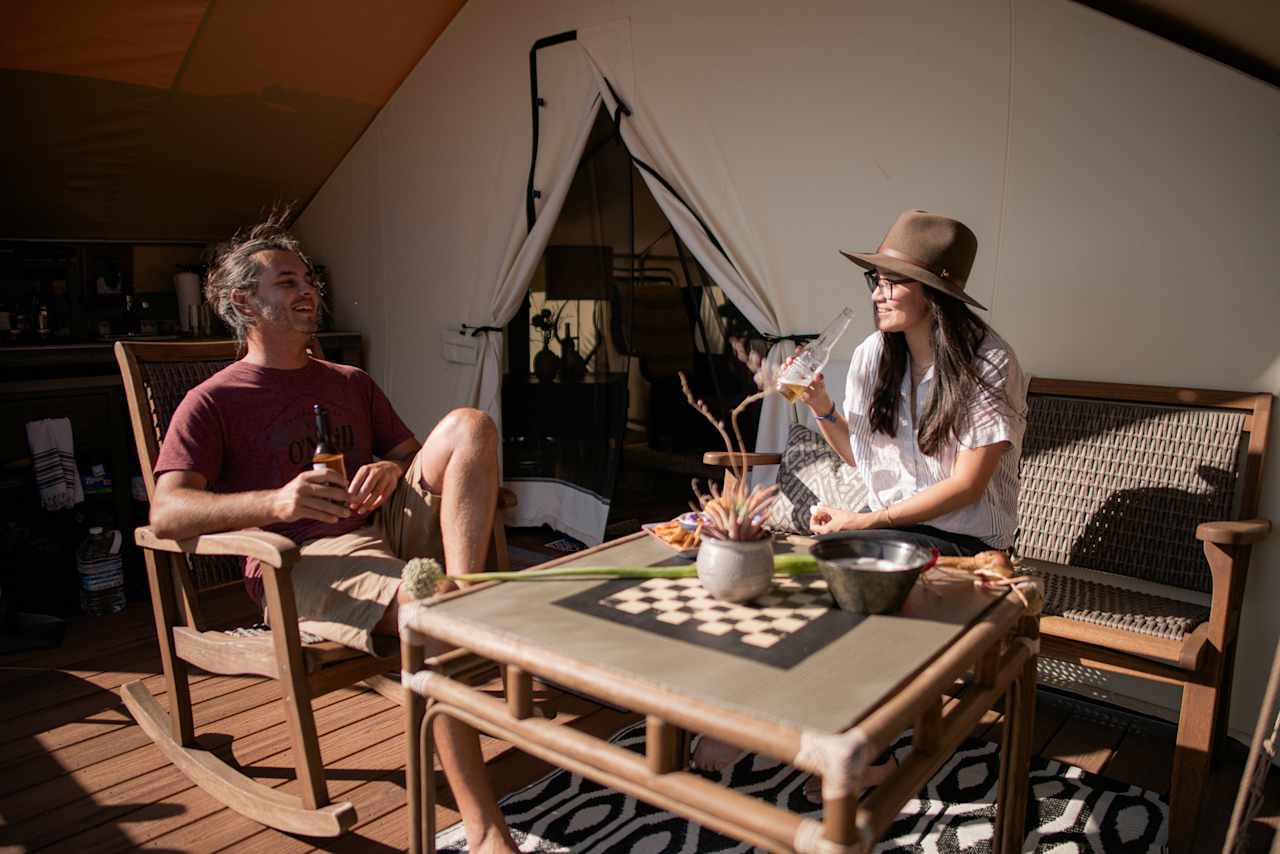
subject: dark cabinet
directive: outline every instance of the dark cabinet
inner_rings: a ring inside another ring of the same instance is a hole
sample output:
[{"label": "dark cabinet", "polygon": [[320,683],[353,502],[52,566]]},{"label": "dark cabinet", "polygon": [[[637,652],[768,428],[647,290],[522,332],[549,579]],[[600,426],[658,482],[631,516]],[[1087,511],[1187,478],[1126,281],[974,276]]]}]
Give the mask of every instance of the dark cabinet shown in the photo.
[{"label": "dark cabinet", "polygon": [[[133,543],[132,529],[146,520],[148,505],[132,496],[131,482],[140,472],[122,384],[110,343],[0,348],[0,507],[0,587],[16,610],[65,616],[79,613],[75,549],[94,524],[122,531],[127,598],[132,602],[147,598],[143,559]],[[26,423],[43,418],[66,418],[71,422],[77,465],[82,478],[100,465],[110,482],[109,488],[86,494],[85,501],[68,510],[46,511],[41,505],[27,440]],[[361,337],[355,333],[320,333],[326,359],[361,365]]]}]

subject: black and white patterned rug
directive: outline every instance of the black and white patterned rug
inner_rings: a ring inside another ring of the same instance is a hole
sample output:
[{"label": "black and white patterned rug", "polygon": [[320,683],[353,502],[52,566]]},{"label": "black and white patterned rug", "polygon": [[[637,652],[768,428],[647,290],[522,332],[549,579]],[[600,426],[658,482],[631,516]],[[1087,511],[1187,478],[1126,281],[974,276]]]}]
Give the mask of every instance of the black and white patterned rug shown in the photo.
[{"label": "black and white patterned rug", "polygon": [[[748,846],[568,772],[558,771],[504,799],[500,804],[522,852],[747,852]],[[1060,854],[1101,854],[1105,852],[1162,852],[1166,843],[1167,805],[1159,795],[1061,763],[1035,756],[1032,761],[1026,840],[1022,850]],[[970,738],[917,796],[906,804],[876,852],[990,852],[995,809],[994,800],[998,776],[998,746],[992,743]],[[805,773],[767,758],[748,753],[724,773],[733,788],[798,813],[818,817],[821,808],[804,796]],[[466,851],[466,839],[460,823],[437,834],[437,848],[444,853]],[[641,722],[616,733],[611,741],[639,753],[644,752],[644,727]],[[890,750],[905,758],[911,743],[907,733]]]}]

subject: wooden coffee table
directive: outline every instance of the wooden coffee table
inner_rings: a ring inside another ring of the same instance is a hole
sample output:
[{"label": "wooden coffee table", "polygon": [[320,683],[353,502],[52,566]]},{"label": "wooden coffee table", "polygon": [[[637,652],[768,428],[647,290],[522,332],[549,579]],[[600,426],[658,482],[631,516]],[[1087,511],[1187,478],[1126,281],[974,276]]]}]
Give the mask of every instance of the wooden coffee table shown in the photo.
[{"label": "wooden coffee table", "polygon": [[[1033,584],[1022,588],[1023,595],[977,590],[967,576],[917,584],[900,614],[859,617],[835,609],[816,577],[776,584],[769,598],[745,609],[716,602],[685,581],[564,581],[481,585],[402,608],[401,631],[406,690],[411,851],[434,851],[434,786],[429,723],[437,714],[450,716],[560,767],[768,851],[869,852],[909,799],[916,795],[999,699],[1005,697],[994,851],[1018,852],[1023,838],[1030,757],[1040,592]],[[688,770],[686,732],[701,733],[793,765],[822,778],[823,819],[806,818],[731,789]],[[643,756],[533,715],[531,681],[536,676],[646,716],[646,750]],[[555,561],[559,565],[620,566],[687,562],[646,534],[637,534]],[[505,703],[447,676],[448,662],[468,651],[505,666]],[[859,799],[864,768],[910,727],[913,746],[889,779]],[[424,664],[422,643],[429,636],[460,648]],[[811,540],[797,537],[775,542],[775,552],[805,551]],[[972,674],[956,700],[947,699],[966,672]]]}]

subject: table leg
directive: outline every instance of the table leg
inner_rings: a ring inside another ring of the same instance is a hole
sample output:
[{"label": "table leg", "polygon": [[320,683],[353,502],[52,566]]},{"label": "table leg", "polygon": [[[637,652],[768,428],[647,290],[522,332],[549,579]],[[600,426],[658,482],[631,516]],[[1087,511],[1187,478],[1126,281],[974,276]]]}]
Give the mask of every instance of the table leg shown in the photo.
[{"label": "table leg", "polygon": [[432,728],[436,718],[441,713],[434,701],[430,701],[421,725],[420,736],[421,744],[420,761],[422,769],[422,784],[419,793],[419,798],[423,805],[422,840],[426,854],[436,854],[435,837],[436,831],[434,810],[435,804],[435,782]]},{"label": "table leg", "polygon": [[1032,734],[1035,718],[1036,656],[1032,655],[1027,660],[1014,680],[1010,683],[1005,696],[1005,723],[1002,737],[996,820],[993,830],[993,854],[1018,854],[1025,839],[1025,819],[1028,803]]},{"label": "table leg", "polygon": [[839,847],[835,850],[848,850],[848,846],[852,846],[857,838],[855,819],[859,801],[858,794],[852,793],[837,797],[828,797],[824,792],[823,803],[823,838],[828,843]]},{"label": "table leg", "polygon": [[646,718],[646,760],[650,771],[655,774],[664,774],[685,770],[688,765],[682,765],[681,731],[677,728],[655,716],[649,714]]},{"label": "table leg", "polygon": [[[403,692],[406,727],[406,787],[409,827],[409,854],[423,854],[423,832],[421,786],[422,768],[420,750],[421,729],[427,703],[422,696],[405,686]],[[405,672],[415,673],[423,667],[424,647],[402,640],[401,651],[402,665]]]}]

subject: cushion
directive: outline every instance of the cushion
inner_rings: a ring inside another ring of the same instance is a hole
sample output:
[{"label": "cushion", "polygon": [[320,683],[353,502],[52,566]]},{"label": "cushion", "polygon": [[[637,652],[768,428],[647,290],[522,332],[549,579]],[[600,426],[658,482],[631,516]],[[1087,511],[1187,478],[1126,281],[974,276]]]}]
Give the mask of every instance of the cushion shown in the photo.
[{"label": "cushion", "polygon": [[779,496],[770,509],[766,525],[773,530],[809,535],[810,508],[817,504],[848,510],[863,510],[867,505],[867,490],[863,479],[854,468],[843,461],[820,434],[801,424],[794,424],[790,428],[778,471]]},{"label": "cushion", "polygon": [[1208,620],[1210,611],[1206,595],[1195,594],[1167,585],[1133,579],[1122,575],[1025,558],[1020,564],[1020,572],[1043,580],[1045,595],[1043,614],[1169,640],[1181,641],[1199,625]]}]

